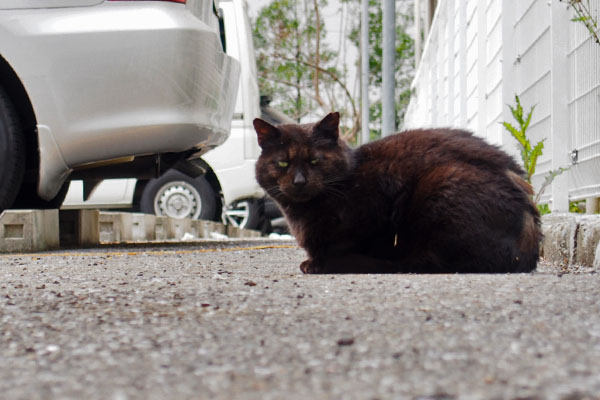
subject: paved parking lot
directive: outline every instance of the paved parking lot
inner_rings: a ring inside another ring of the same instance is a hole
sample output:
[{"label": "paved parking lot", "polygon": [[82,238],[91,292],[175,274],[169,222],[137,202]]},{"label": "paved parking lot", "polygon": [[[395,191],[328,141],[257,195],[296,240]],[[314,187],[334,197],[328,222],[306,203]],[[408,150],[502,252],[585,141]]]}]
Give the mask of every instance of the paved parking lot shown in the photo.
[{"label": "paved parking lot", "polygon": [[125,247],[19,255],[0,255],[0,392],[5,399],[471,399],[598,399],[600,395],[600,274],[591,272],[562,274],[545,264],[536,274],[512,275],[449,275],[309,276],[300,274],[298,266],[305,253],[291,244],[238,243],[223,249],[206,245]]}]

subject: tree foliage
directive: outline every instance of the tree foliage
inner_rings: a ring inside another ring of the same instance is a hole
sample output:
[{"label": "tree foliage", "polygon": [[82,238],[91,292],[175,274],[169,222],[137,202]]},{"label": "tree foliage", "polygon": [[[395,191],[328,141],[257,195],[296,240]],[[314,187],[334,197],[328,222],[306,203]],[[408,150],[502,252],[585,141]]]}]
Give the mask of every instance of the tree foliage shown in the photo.
[{"label": "tree foliage", "polygon": [[321,115],[334,110],[341,111],[346,122],[342,128],[342,134],[347,137],[354,136],[358,113],[353,97],[341,77],[341,73],[335,65],[335,52],[331,50],[326,40],[326,30],[320,13],[327,4],[327,0],[273,0],[270,4],[261,9],[254,23],[254,35],[259,73],[259,84],[262,94],[270,95],[276,105],[293,118],[299,121],[306,115]]},{"label": "tree foliage", "polygon": [[[395,86],[396,106],[395,126],[401,126],[410,100],[411,92],[410,86],[414,76],[414,41],[408,31],[414,20],[409,10],[412,9],[412,2],[403,1],[397,5],[396,22]],[[372,136],[379,136],[382,116],[381,90],[382,84],[382,70],[383,52],[382,47],[383,25],[382,0],[369,0],[369,84],[375,99],[370,106],[370,115],[372,131]],[[351,31],[350,38],[358,48],[360,45],[360,26],[358,22]],[[357,0],[345,0],[359,3]]]},{"label": "tree foliage", "polygon": [[[331,111],[340,111],[342,115],[341,133],[346,138],[353,142],[360,128],[359,95],[354,92],[359,86],[357,81],[350,82],[349,67],[359,68],[360,60],[354,59],[347,63],[341,62],[339,57],[344,45],[354,45],[358,55],[360,23],[360,0],[343,0],[340,6],[347,10],[345,22],[350,28],[337,47],[332,49],[331,40],[327,40],[327,32],[322,15],[328,0],[273,0],[260,10],[253,25],[261,94],[272,96],[274,105],[299,122],[308,115],[313,119]],[[414,67],[414,47],[412,38],[406,33],[410,18],[397,12],[396,80],[397,110],[396,123],[400,124],[410,97],[410,89]],[[369,29],[370,67],[371,127],[378,128],[381,124],[381,101],[382,21],[381,0],[370,0],[370,25]]]}]

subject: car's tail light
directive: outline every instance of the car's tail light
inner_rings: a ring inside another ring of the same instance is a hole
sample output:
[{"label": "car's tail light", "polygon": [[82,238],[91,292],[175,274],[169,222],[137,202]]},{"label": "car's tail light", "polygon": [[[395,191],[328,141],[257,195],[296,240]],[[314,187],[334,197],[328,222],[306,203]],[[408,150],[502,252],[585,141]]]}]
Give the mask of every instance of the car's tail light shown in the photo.
[{"label": "car's tail light", "polygon": [[[185,4],[187,0],[150,0],[153,1],[165,1],[179,3],[183,3]],[[111,1],[149,1],[147,0],[108,0]]]}]

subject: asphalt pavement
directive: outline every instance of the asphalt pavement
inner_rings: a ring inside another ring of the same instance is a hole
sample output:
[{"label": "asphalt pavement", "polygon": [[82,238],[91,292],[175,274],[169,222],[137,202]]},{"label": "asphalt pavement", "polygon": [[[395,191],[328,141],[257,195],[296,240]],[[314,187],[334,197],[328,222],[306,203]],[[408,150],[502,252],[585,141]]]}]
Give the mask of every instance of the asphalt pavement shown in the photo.
[{"label": "asphalt pavement", "polygon": [[305,254],[292,243],[234,242],[228,244],[126,247],[63,251],[37,254],[0,256],[0,399],[410,399],[600,399],[600,274],[591,269],[567,272],[544,263],[536,273],[507,275],[301,275],[298,266]]}]

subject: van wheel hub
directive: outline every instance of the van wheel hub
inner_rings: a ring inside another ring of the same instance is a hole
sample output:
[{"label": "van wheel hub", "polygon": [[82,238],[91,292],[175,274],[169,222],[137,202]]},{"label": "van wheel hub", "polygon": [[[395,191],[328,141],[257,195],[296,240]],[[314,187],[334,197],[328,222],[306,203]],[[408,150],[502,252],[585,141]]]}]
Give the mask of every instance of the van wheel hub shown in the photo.
[{"label": "van wheel hub", "polygon": [[179,181],[177,182],[171,182],[161,187],[157,193],[155,200],[155,210],[156,214],[175,218],[188,218],[197,219],[201,211],[201,197],[197,190],[191,185],[186,182]]}]

